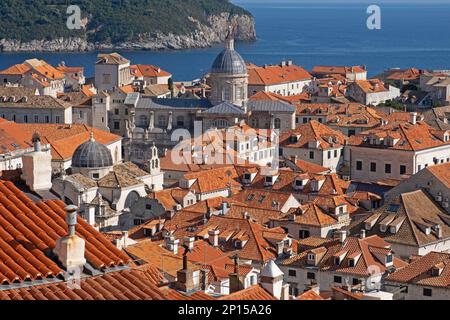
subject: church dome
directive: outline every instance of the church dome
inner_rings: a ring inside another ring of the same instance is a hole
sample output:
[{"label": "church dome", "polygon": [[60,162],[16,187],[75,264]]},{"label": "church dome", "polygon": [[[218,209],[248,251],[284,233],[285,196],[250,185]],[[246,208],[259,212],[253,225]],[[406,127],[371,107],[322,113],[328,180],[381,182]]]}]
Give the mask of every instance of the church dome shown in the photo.
[{"label": "church dome", "polygon": [[113,167],[113,161],[111,153],[109,149],[102,144],[95,141],[92,132],[90,140],[80,145],[75,151],[72,158],[72,167],[79,168],[96,168]]},{"label": "church dome", "polygon": [[244,60],[239,53],[234,50],[234,43],[232,39],[227,39],[227,45],[225,49],[217,56],[212,66],[212,73],[237,74],[247,74],[247,68]]}]

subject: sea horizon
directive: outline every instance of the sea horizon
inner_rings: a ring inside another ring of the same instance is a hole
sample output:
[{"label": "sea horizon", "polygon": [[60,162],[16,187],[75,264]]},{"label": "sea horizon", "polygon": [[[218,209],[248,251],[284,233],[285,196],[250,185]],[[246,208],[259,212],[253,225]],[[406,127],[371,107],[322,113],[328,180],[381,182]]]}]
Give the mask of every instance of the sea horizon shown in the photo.
[{"label": "sea horizon", "polygon": [[[450,69],[450,43],[444,35],[450,30],[450,2],[416,3],[402,3],[398,1],[394,3],[380,2],[382,22],[382,30],[369,30],[366,26],[368,2],[356,2],[348,1],[339,4],[329,0],[312,3],[307,1],[295,2],[283,1],[278,4],[248,1],[233,1],[250,11],[256,19],[257,41],[251,43],[239,42],[235,46],[246,61],[261,65],[278,63],[282,60],[292,59],[295,64],[311,69],[315,65],[366,65],[371,77],[388,68],[402,68],[415,67],[423,69]],[[223,46],[219,44],[212,47],[200,49],[149,51],[116,50],[135,63],[157,65],[173,73],[175,81],[186,81],[198,78],[209,71],[210,65]],[[63,61],[68,65],[84,66],[86,75],[92,76],[98,51],[91,52],[19,53],[0,53],[0,70],[33,57],[43,59],[54,65]]]}]

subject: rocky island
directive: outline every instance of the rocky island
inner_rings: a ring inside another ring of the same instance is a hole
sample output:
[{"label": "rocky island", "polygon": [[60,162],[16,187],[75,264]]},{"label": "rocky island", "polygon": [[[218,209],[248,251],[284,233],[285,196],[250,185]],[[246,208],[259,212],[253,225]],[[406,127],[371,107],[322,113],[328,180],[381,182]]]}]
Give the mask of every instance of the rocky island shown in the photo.
[{"label": "rocky island", "polygon": [[235,27],[235,39],[243,41],[254,41],[256,37],[254,17],[249,12],[224,0],[137,0],[133,1],[85,0],[76,1],[76,5],[80,8],[81,29],[71,29],[67,27],[67,21],[71,16],[67,11],[68,5],[67,1],[53,1],[35,0],[32,5],[26,0],[5,0],[0,2],[0,52],[26,52],[41,51],[45,52],[106,50],[110,49],[151,50],[202,48],[223,42],[231,25]]}]

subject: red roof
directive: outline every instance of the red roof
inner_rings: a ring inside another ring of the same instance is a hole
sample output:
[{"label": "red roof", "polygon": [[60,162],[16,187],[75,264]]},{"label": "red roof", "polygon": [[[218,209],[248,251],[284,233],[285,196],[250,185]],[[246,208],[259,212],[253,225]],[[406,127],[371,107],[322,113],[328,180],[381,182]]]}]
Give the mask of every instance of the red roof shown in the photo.
[{"label": "red roof", "polygon": [[257,67],[248,67],[249,79],[249,85],[272,85],[282,83],[299,82],[297,81],[311,80],[312,76],[303,68],[295,65],[287,66],[273,65],[275,66]]},{"label": "red roof", "polygon": [[[9,283],[48,278],[54,278],[63,272],[56,262],[48,258],[46,254],[55,248],[56,240],[67,235],[67,228],[65,206],[64,202],[57,200],[34,202],[11,182],[0,181],[0,283]],[[86,241],[86,248],[85,257],[89,264],[98,269],[102,269],[126,264],[131,260],[126,254],[119,250],[106,238],[85,221],[79,218],[77,228],[77,235]]]}]

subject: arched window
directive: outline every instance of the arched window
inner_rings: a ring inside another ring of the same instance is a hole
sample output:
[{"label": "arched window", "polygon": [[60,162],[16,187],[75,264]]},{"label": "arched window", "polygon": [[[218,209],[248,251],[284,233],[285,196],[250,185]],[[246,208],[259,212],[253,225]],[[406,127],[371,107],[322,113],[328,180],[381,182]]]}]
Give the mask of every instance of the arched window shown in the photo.
[{"label": "arched window", "polygon": [[280,129],[281,127],[281,120],[278,118],[276,118],[274,122],[275,122],[275,129]]},{"label": "arched window", "polygon": [[155,168],[158,169],[159,167],[159,159],[155,159]]}]

